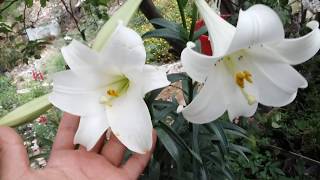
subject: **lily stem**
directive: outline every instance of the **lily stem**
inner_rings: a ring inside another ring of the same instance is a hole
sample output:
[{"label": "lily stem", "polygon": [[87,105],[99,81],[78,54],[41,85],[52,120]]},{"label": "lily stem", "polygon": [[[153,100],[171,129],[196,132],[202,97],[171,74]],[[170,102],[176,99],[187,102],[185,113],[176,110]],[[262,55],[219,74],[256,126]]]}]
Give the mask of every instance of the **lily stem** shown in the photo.
[{"label": "lily stem", "polygon": [[185,17],[184,8],[182,3],[181,0],[177,0],[177,2],[181,18],[183,26],[183,27],[187,30],[186,18]]},{"label": "lily stem", "polygon": [[189,41],[192,41],[194,34],[195,25],[198,17],[197,14],[198,16],[198,11],[196,6],[195,3],[193,3],[192,8],[192,22],[190,28],[189,37]]}]

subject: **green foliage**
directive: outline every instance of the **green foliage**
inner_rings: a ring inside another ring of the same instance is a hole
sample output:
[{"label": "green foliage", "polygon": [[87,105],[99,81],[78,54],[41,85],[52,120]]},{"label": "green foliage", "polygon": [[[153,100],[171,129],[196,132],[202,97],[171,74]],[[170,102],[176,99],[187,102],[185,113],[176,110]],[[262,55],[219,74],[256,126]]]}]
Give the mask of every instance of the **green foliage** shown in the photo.
[{"label": "green foliage", "polygon": [[[145,99],[151,113],[154,126],[158,133],[159,143],[157,144],[156,151],[154,155],[153,163],[149,165],[149,170],[153,166],[160,165],[160,171],[150,171],[145,174],[145,178],[155,176],[161,179],[174,179],[178,178],[193,179],[210,179],[214,178],[221,179],[233,179],[234,175],[230,168],[230,163],[225,159],[233,154],[237,154],[246,158],[246,153],[250,153],[250,150],[234,142],[234,139],[240,140],[244,137],[249,140],[245,130],[228,121],[226,118],[202,125],[192,125],[185,120],[181,113],[176,112],[178,104],[174,96],[170,102],[159,99],[155,100],[157,96],[161,91],[161,89],[150,92]],[[182,85],[181,91],[185,96],[187,102],[191,102],[193,93],[197,88],[186,74],[181,73],[168,75],[168,79],[173,83],[179,81]]]},{"label": "green foliage", "polygon": [[0,107],[1,105],[0,112],[0,117],[6,114],[14,109],[20,105],[21,105],[33,99],[41,96],[45,94],[49,91],[47,87],[42,86],[37,82],[33,82],[28,85],[29,88],[30,86],[30,92],[23,94],[17,94],[15,85],[11,85],[11,79],[3,75],[0,75]]},{"label": "green foliage", "polygon": [[12,30],[11,26],[10,26],[4,22],[1,22],[0,20],[0,33],[9,34],[7,33],[12,32]]},{"label": "green foliage", "polygon": [[10,84],[10,79],[5,76],[0,76],[0,107],[1,105],[0,112],[0,116],[4,115],[5,114],[12,109],[16,107],[16,102],[18,101],[18,97],[16,95],[16,91],[15,87]]}]

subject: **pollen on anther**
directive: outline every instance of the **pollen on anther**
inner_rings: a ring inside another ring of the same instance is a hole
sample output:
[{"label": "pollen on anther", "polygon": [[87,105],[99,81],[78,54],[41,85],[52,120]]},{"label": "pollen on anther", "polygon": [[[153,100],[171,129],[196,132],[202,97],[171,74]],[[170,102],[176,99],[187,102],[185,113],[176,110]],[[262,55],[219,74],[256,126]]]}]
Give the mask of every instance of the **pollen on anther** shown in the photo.
[{"label": "pollen on anther", "polygon": [[108,91],[107,89],[107,94],[110,96],[114,97],[118,97],[120,95],[113,89],[109,89]]},{"label": "pollen on anther", "polygon": [[235,76],[235,81],[238,86],[243,89],[244,87],[245,80],[249,82],[249,83],[253,83],[252,76],[252,74],[248,71],[244,70],[244,71],[237,72]]},{"label": "pollen on anther", "polygon": [[245,76],[244,77],[248,82],[253,83],[252,76],[252,74],[248,71],[244,70],[246,71],[243,71],[243,72]]}]

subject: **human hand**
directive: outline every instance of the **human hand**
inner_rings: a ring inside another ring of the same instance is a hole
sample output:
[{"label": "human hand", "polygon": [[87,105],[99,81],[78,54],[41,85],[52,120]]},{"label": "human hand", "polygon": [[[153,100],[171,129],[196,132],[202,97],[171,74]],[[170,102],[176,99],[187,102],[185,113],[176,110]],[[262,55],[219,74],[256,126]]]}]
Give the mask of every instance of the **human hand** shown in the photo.
[{"label": "human hand", "polygon": [[115,180],[122,180],[137,179],[146,166],[150,158],[156,142],[156,132],[153,133],[153,147],[151,151],[145,154],[134,154],[123,164],[121,164],[126,150],[125,146],[112,134],[108,143],[104,145],[104,135],[90,152],[86,151],[81,145],[77,150],[73,144],[73,139],[79,124],[79,117],[66,113],[63,114],[59,127],[52,149],[48,164],[43,170],[30,170],[28,156],[22,140],[13,129],[6,127],[0,127],[0,180],[18,180],[22,179],[29,180],[58,180],[106,180],[110,179]]}]

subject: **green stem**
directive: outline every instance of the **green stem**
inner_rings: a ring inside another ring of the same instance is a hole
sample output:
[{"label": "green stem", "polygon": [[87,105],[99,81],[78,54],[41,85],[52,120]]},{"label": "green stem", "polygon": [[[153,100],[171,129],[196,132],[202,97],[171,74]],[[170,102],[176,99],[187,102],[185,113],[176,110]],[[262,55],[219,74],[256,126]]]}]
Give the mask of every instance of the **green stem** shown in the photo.
[{"label": "green stem", "polygon": [[195,3],[193,3],[192,8],[192,22],[190,27],[189,40],[190,41],[192,41],[194,35],[195,27],[196,22],[198,17],[197,14],[198,16],[198,11],[196,6]]},{"label": "green stem", "polygon": [[187,31],[186,17],[185,19],[184,9],[183,5],[182,5],[180,0],[177,0],[177,2],[181,18],[183,26]]}]

